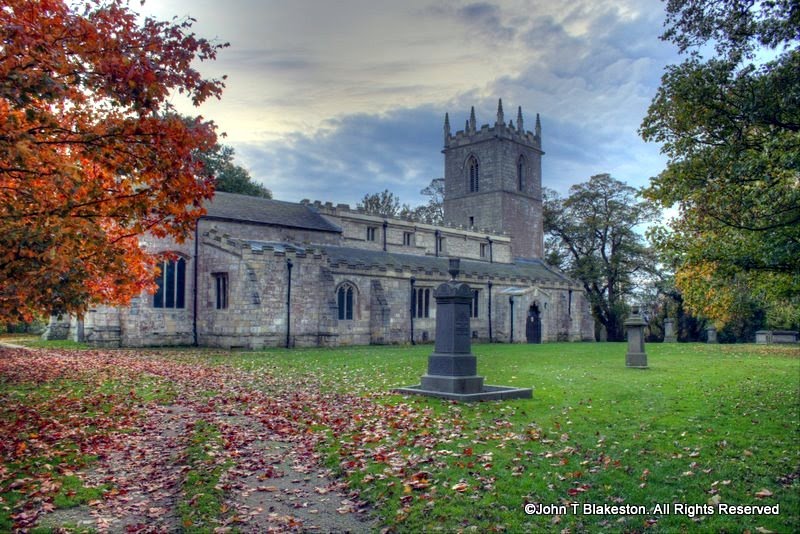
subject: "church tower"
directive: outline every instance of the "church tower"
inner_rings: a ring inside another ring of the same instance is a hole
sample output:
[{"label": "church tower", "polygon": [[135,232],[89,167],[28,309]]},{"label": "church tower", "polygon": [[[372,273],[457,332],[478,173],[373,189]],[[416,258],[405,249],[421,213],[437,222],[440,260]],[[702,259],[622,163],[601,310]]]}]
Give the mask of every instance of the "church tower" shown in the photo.
[{"label": "church tower", "polygon": [[522,110],[518,108],[516,123],[512,120],[505,122],[501,99],[498,104],[496,121],[493,126],[486,124],[477,129],[474,106],[463,130],[451,135],[449,115],[445,115],[444,134],[445,176],[444,219],[447,224],[459,225],[477,230],[482,229],[509,234],[512,239],[512,255],[517,258],[543,258],[543,231],[541,177],[541,124],[537,113],[534,132],[524,130]]}]

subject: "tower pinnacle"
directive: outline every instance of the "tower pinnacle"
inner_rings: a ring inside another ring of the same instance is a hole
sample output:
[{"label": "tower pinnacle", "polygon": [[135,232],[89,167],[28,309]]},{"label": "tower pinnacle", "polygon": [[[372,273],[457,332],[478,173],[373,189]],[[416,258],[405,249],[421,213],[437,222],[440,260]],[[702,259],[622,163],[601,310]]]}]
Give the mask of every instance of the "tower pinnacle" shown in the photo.
[{"label": "tower pinnacle", "polygon": [[504,119],[504,115],[502,105],[502,99],[499,99],[498,102],[497,115],[496,124],[499,125],[503,125],[505,124]]},{"label": "tower pinnacle", "polygon": [[518,107],[517,122],[517,128],[520,133],[524,133],[523,118],[522,113],[521,106]]},{"label": "tower pinnacle", "polygon": [[476,130],[476,123],[475,110],[473,105],[471,109],[469,121],[469,129],[470,133],[474,133]]},{"label": "tower pinnacle", "polygon": [[539,115],[537,112],[536,119],[535,132],[535,136],[540,138],[541,136],[541,124]]},{"label": "tower pinnacle", "polygon": [[444,123],[444,138],[445,146],[451,136],[451,129],[449,119],[449,115],[450,114],[446,113]]}]

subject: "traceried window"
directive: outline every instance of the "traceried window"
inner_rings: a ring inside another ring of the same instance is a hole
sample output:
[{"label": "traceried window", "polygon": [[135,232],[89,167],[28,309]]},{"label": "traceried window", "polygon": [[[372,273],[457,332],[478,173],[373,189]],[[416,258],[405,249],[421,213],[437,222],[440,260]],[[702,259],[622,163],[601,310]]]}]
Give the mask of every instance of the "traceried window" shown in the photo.
[{"label": "traceried window", "polygon": [[376,228],[374,227],[367,227],[366,232],[366,237],[367,241],[375,241],[376,237]]},{"label": "traceried window", "polygon": [[472,290],[471,312],[470,316],[473,318],[477,318],[479,309],[479,297],[480,291],[476,289]]},{"label": "traceried window", "polygon": [[345,283],[340,286],[337,291],[338,320],[352,320],[354,315],[355,289],[351,284]]},{"label": "traceried window", "polygon": [[212,275],[214,279],[215,289],[215,305],[216,309],[228,309],[228,273],[213,273]]},{"label": "traceried window", "polygon": [[403,235],[403,245],[406,246],[412,246],[413,240],[413,233],[411,232],[404,232]]},{"label": "traceried window", "polygon": [[469,192],[479,192],[479,164],[477,160],[474,156],[471,156],[468,161],[469,185]]},{"label": "traceried window", "polygon": [[157,290],[153,297],[153,308],[181,309],[185,308],[185,295],[186,261],[183,257],[176,260],[171,260],[165,259],[159,264],[160,272],[156,278]]},{"label": "traceried window", "polygon": [[518,191],[523,191],[525,182],[525,160],[524,156],[520,155],[517,164]]},{"label": "traceried window", "polygon": [[430,317],[430,300],[431,288],[415,288],[414,290],[411,309],[411,315],[415,318],[426,318]]}]

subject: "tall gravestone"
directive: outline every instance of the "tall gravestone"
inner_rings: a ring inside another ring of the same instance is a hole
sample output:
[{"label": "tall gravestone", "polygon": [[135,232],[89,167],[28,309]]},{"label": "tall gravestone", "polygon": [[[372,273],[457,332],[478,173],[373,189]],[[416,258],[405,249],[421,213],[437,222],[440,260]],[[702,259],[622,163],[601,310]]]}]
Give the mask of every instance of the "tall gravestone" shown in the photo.
[{"label": "tall gravestone", "polygon": [[438,286],[434,293],[436,301],[436,335],[434,352],[429,356],[427,373],[421,377],[421,384],[414,386],[396,389],[399,393],[417,394],[462,401],[496,400],[532,397],[532,389],[501,386],[484,385],[484,377],[477,375],[477,359],[471,352],[470,308],[473,294],[469,285],[455,281],[460,269],[459,259],[450,259],[450,268],[451,280]]},{"label": "tall gravestone", "polygon": [[675,333],[674,326],[675,322],[674,319],[668,318],[664,318],[664,343],[673,343],[677,342],[677,337]]},{"label": "tall gravestone", "polygon": [[647,323],[640,314],[638,306],[633,306],[631,316],[625,320],[624,325],[626,328],[628,343],[628,349],[626,355],[626,366],[632,368],[648,368],[647,357],[644,346],[644,329]]},{"label": "tall gravestone", "polygon": [[715,327],[714,326],[710,326],[706,328],[707,336],[707,343],[710,344],[714,344],[718,343],[717,336],[717,331]]}]

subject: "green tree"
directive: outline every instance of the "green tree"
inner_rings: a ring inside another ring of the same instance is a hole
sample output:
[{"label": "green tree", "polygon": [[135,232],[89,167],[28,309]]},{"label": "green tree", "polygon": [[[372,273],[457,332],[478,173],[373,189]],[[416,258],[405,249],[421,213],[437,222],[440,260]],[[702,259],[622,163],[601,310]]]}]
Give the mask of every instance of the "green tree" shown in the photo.
[{"label": "green tree", "polygon": [[432,180],[430,184],[420,191],[421,195],[428,197],[427,203],[414,209],[413,218],[418,221],[429,224],[442,224],[444,219],[443,205],[444,199],[444,178],[437,178]]},{"label": "green tree", "polygon": [[[668,160],[666,169],[651,181],[645,195],[665,207],[678,207],[678,215],[668,226],[652,233],[655,244],[677,264],[676,281],[689,310],[714,320],[719,328],[734,319],[730,312],[735,302],[760,302],[774,326],[798,323],[800,316],[800,49],[800,4],[794,0],[669,0],[667,7],[666,29],[662,39],[672,42],[689,57],[680,64],[668,67],[639,132],[646,141],[661,143]],[[703,59],[702,50],[713,50],[713,58]]]},{"label": "green tree", "polygon": [[605,328],[609,341],[624,340],[623,319],[627,310],[625,301],[640,281],[640,277],[652,271],[655,265],[655,257],[637,230],[638,226],[651,221],[656,217],[657,211],[650,203],[638,200],[635,189],[605,174],[592,176],[588,182],[572,186],[568,198],[562,199],[552,190],[545,190],[544,207],[544,227],[548,238],[546,256],[562,270],[582,283],[590,302],[592,313],[597,323]]},{"label": "green tree", "polygon": [[202,154],[200,158],[203,162],[206,173],[215,179],[215,187],[217,191],[221,191],[271,199],[272,195],[271,191],[263,185],[253,181],[248,171],[234,162],[235,151],[232,147],[218,144],[212,150]]},{"label": "green tree", "polygon": [[358,209],[362,209],[369,214],[378,215],[386,217],[395,217],[401,212],[399,198],[387,189],[382,192],[365,195],[357,206]]}]

